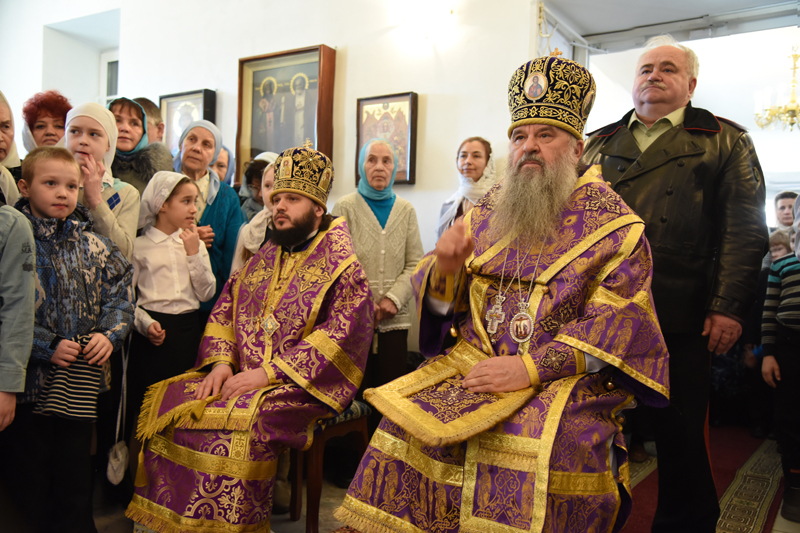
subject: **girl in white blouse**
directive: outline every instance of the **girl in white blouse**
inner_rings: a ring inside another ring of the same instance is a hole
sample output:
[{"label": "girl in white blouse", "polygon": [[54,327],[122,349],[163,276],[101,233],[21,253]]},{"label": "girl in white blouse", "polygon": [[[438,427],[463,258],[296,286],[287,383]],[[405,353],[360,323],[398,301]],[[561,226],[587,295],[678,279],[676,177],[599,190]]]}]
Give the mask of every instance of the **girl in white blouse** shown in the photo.
[{"label": "girl in white blouse", "polygon": [[[143,192],[138,227],[143,229],[142,235],[135,240],[133,253],[134,281],[138,295],[128,374],[129,406],[127,427],[134,427],[147,386],[182,373],[194,366],[203,328],[198,317],[200,303],[212,298],[216,289],[216,283],[206,246],[202,245],[195,221],[198,188],[188,177],[178,173],[161,171],[155,174]],[[131,437],[131,466],[135,464],[139,444]]]}]

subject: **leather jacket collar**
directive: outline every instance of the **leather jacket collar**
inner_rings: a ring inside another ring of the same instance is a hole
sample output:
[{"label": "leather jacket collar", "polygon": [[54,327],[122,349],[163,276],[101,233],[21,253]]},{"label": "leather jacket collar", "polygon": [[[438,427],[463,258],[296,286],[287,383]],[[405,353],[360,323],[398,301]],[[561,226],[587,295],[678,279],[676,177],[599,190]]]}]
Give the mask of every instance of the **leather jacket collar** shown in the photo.
[{"label": "leather jacket collar", "polygon": [[[717,134],[721,132],[722,128],[717,117],[705,109],[694,108],[689,101],[686,107],[685,117],[683,124],[684,129],[691,132],[702,132],[712,134]],[[632,108],[629,112],[624,115],[620,121],[608,125],[588,134],[588,136],[607,137],[611,136],[621,128],[627,126],[634,111]]]}]

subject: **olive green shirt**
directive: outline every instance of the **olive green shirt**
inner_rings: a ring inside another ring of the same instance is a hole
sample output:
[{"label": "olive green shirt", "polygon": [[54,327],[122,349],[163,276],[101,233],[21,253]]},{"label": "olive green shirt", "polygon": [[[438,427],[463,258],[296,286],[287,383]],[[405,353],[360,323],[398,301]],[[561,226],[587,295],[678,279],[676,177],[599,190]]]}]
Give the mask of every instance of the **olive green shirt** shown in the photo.
[{"label": "olive green shirt", "polygon": [[636,143],[642,153],[659,137],[668,130],[684,122],[685,111],[685,107],[682,107],[659,119],[648,129],[644,123],[640,121],[635,111],[632,115],[629,121],[628,128],[633,135]]}]

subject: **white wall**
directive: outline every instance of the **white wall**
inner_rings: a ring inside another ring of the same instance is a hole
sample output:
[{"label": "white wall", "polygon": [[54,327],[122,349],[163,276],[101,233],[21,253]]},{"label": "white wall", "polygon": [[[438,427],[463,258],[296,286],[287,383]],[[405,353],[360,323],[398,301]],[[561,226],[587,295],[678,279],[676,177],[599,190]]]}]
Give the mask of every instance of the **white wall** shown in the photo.
[{"label": "white wall", "polygon": [[[507,80],[515,68],[527,60],[533,42],[546,54],[545,41],[536,37],[536,0],[500,0],[485,3],[479,0],[299,0],[295,2],[244,0],[224,4],[209,0],[136,1],[108,0],[27,0],[23,2],[0,0],[0,19],[13,20],[0,35],[0,47],[7,51],[0,65],[0,79],[9,80],[2,87],[21,125],[21,104],[36,91],[58,87],[77,103],[95,98],[78,87],[97,88],[97,81],[83,84],[82,74],[69,65],[84,64],[79,58],[89,53],[72,42],[59,62],[48,52],[58,33],[42,26],[120,8],[120,92],[128,96],[146,96],[157,102],[159,95],[204,88],[217,90],[217,118],[227,145],[235,144],[239,58],[324,43],[337,49],[334,113],[334,161],[337,171],[330,202],[354,190],[356,98],[411,90],[420,93],[416,186],[397,185],[396,191],[417,207],[425,249],[432,250],[439,205],[457,187],[454,152],[462,138],[480,134],[491,141],[501,167],[507,151],[505,130],[509,121],[506,103]],[[780,178],[783,184],[800,183],[794,154],[798,132],[760,131],[753,122],[753,92],[788,80],[788,54],[792,43],[800,41],[795,28],[689,42],[700,56],[701,72],[694,103],[749,127],[768,180]],[[598,95],[586,132],[616,120],[631,107],[630,90],[638,50],[614,54],[592,56],[591,67],[598,83]],[[550,43],[569,53],[564,36],[557,33]]]},{"label": "white wall", "polygon": [[[233,146],[236,132],[239,58],[320,44],[337,48],[334,100],[334,160],[336,175],[330,203],[355,189],[356,100],[360,97],[411,91],[419,93],[416,186],[397,185],[396,192],[416,205],[426,251],[433,248],[440,204],[457,186],[455,152],[461,139],[478,134],[490,140],[500,160],[507,152],[506,129],[509,123],[506,94],[509,77],[518,66],[528,60],[531,3],[527,0],[338,0],[299,0],[292,2],[272,0],[242,0],[224,3],[213,0],[138,0],[0,1],[0,20],[13,20],[0,35],[0,49],[7,50],[0,65],[0,79],[9,80],[1,87],[14,107],[15,117],[21,124],[21,104],[34,93],[43,89],[42,26],[121,7],[119,51],[120,57],[120,94],[131,97],[145,96],[157,102],[159,95],[204,88],[217,90],[217,117],[227,146]],[[71,85],[69,72],[56,87]]]},{"label": "white wall", "polygon": [[[100,51],[58,31],[50,28],[43,28],[43,57],[41,65],[42,76],[41,80],[42,90],[57,89],[72,102],[83,102],[96,101],[98,96]],[[21,109],[21,103],[17,104]]]},{"label": "white wall", "polygon": [[[800,43],[800,30],[796,27],[784,28],[711,39],[694,40],[684,43],[697,53],[700,65],[697,88],[692,102],[694,106],[708,109],[717,115],[735,121],[749,130],[765,175],[767,186],[766,216],[768,225],[775,225],[774,195],[784,189],[800,191],[800,166],[797,162],[797,153],[800,146],[800,128],[795,127],[793,131],[776,126],[771,130],[762,130],[755,123],[755,94],[766,89],[782,85],[787,89],[791,78],[791,49]],[[626,52],[591,56],[590,67],[598,87],[598,97],[587,124],[586,133],[610,123],[618,121],[632,107],[631,92],[636,64],[642,50],[631,50]]]}]

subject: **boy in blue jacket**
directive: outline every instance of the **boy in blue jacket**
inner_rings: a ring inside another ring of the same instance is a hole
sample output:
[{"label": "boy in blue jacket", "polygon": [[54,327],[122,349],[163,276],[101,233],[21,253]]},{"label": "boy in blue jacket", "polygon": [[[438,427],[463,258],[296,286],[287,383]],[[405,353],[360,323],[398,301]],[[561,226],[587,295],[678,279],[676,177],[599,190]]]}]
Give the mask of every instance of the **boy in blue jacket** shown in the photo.
[{"label": "boy in blue jacket", "polygon": [[11,460],[1,462],[0,475],[7,486],[12,486],[18,507],[36,531],[95,532],[92,510],[91,470],[90,455],[93,421],[96,417],[96,403],[102,375],[101,366],[113,352],[119,350],[134,320],[131,266],[112,241],[91,231],[92,220],[88,210],[77,204],[80,170],[71,153],[63,148],[42,147],[34,150],[25,159],[19,184],[22,197],[15,206],[31,222],[36,245],[36,292],[33,346],[28,364],[24,393],[19,393],[16,420],[4,433],[2,454]]}]

